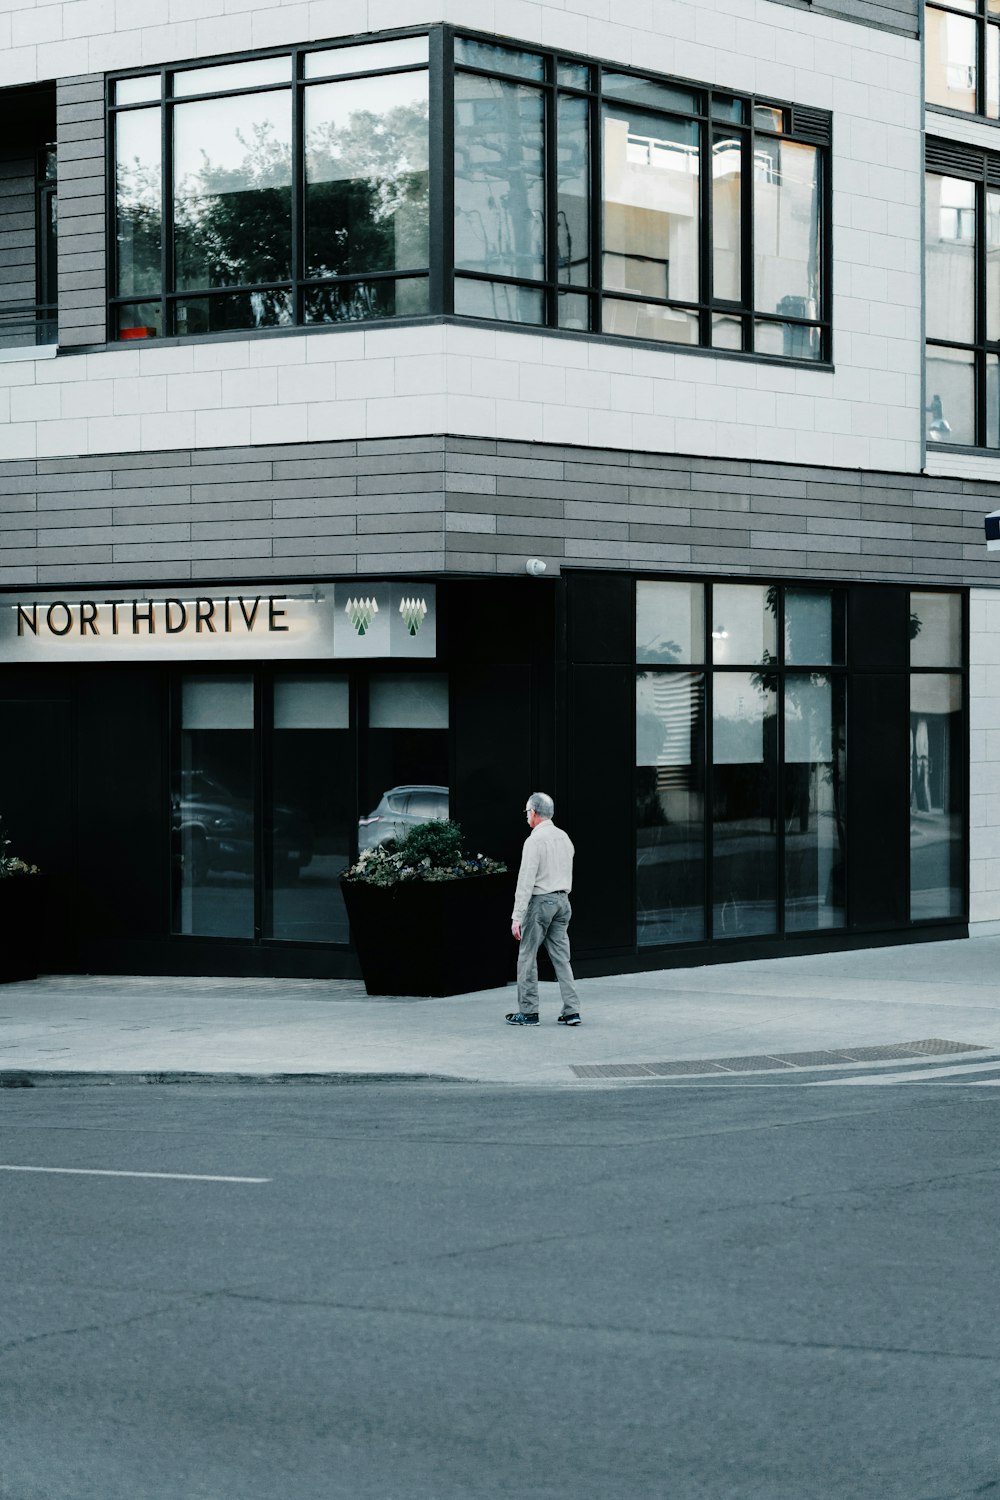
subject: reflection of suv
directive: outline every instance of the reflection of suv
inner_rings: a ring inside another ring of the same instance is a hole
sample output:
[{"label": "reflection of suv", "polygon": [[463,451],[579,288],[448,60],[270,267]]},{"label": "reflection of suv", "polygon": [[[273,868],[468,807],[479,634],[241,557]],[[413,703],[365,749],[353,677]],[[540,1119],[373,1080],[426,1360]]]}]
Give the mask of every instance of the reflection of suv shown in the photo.
[{"label": "reflection of suv", "polygon": [[375,809],[368,816],[359,818],[359,851],[372,848],[403,836],[411,826],[429,821],[447,819],[449,814],[449,791],[447,787],[430,785],[402,785],[386,791]]},{"label": "reflection of suv", "polygon": [[[209,871],[251,874],[253,869],[254,819],[252,801],[235,796],[226,786],[207,773],[197,770],[181,772],[180,794],[172,799],[172,831],[185,860],[188,878],[195,884],[202,883]],[[292,876],[311,861],[313,851],[311,831],[302,813],[286,805],[274,808],[274,856]]]}]

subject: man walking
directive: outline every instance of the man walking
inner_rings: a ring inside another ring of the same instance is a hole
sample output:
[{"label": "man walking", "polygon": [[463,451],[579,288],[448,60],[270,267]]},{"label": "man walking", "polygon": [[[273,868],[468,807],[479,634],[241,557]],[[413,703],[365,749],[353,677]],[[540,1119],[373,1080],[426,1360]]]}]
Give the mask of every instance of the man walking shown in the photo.
[{"label": "man walking", "polygon": [[509,1025],[538,1025],[537,955],[544,942],[561,988],[562,1010],[557,1022],[571,1026],[579,1025],[578,996],[571,967],[568,927],[572,914],[569,898],[572,882],[574,847],[567,834],[553,824],[554,803],[546,793],[534,793],[528,799],[525,812],[531,832],[524,844],[512,915],[511,933],[520,944],[517,968],[518,1010],[505,1016]]}]

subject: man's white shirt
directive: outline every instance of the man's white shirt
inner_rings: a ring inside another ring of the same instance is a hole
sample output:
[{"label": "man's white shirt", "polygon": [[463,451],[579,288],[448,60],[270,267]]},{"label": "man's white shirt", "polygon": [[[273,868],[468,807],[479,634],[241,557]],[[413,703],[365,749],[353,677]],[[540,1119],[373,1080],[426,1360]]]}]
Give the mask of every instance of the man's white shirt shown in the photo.
[{"label": "man's white shirt", "polygon": [[571,891],[574,847],[568,835],[548,819],[536,825],[524,843],[511,922],[523,922],[531,896],[556,891]]}]

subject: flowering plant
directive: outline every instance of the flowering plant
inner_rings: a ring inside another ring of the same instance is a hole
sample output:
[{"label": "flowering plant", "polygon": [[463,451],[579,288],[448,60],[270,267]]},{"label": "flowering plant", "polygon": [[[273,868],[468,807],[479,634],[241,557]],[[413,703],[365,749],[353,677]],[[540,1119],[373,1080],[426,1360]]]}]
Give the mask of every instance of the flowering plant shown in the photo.
[{"label": "flowering plant", "polygon": [[17,856],[10,853],[11,840],[1,820],[0,822],[0,879],[22,875],[36,875],[40,873],[39,867],[35,865],[30,865]]},{"label": "flowering plant", "polygon": [[487,875],[507,873],[507,866],[480,853],[474,856],[462,853],[460,825],[449,820],[434,820],[411,828],[403,838],[362,852],[356,864],[346,871],[341,878],[348,881],[383,887],[390,887],[412,882],[451,881]]}]

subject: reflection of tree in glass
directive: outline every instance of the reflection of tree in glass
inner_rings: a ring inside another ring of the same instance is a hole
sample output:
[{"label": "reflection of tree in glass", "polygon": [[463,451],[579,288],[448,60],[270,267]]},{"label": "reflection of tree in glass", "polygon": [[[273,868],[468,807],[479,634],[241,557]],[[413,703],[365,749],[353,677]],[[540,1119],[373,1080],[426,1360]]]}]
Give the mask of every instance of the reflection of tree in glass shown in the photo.
[{"label": "reflection of tree in glass", "polygon": [[[427,265],[427,102],[415,101],[384,112],[355,111],[342,126],[326,121],[307,135],[307,275],[333,276],[399,268],[421,269]],[[184,290],[257,286],[291,278],[291,151],[288,142],[278,138],[272,121],[263,121],[235,134],[243,155],[237,166],[224,166],[213,160],[209,146],[201,148],[199,165],[177,183],[174,206],[176,287]],[[160,290],[160,171],[136,158],[119,164],[117,188],[119,263],[129,274],[119,283],[122,293]],[[283,292],[263,293],[259,321],[280,321],[278,303],[284,304]]]},{"label": "reflection of tree in glass", "polygon": [[544,216],[542,209],[542,99],[537,91],[491,79],[462,78],[463,96],[456,114],[455,149],[457,263],[468,268],[503,275],[531,277],[543,274]]},{"label": "reflection of tree in glass", "polygon": [[309,132],[306,149],[306,211],[307,237],[306,274],[316,277],[423,268],[428,263],[428,113],[426,101],[414,101],[386,111],[355,111],[343,127],[329,121]]},{"label": "reflection of tree in glass", "polygon": [[[652,657],[660,659],[664,662],[678,662],[682,660],[682,647],[675,641],[662,639],[657,641],[650,640],[642,645],[641,649],[646,660]],[[640,672],[640,676],[646,675]]]},{"label": "reflection of tree in glass", "polygon": [[152,166],[137,154],[128,159],[119,159],[116,168],[117,217],[118,291],[120,295],[159,292],[161,277],[161,179],[159,166]]},{"label": "reflection of tree in glass", "polygon": [[[234,134],[245,155],[236,167],[225,167],[213,162],[206,147],[201,147],[201,164],[177,183],[175,191],[175,254],[177,287],[186,289],[252,285],[289,279],[291,267],[291,161],[288,143],[275,137],[273,121],[253,123],[249,136],[238,129]],[[264,301],[283,296],[279,293],[265,294]]]}]

